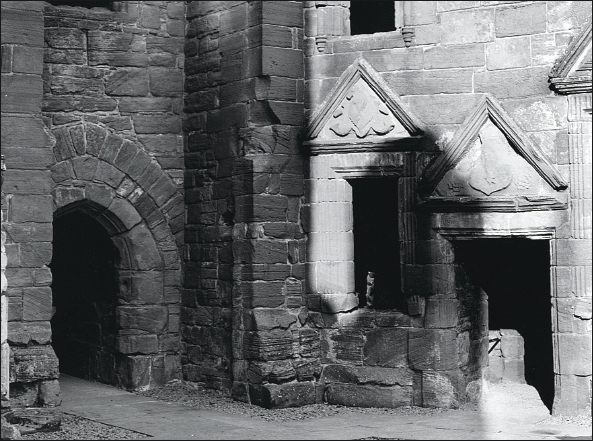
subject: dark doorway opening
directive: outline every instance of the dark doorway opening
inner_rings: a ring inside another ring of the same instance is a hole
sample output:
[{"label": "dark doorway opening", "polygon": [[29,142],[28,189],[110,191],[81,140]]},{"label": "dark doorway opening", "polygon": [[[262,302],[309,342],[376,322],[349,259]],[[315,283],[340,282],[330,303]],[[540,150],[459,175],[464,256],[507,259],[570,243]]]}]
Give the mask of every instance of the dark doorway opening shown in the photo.
[{"label": "dark doorway opening", "polygon": [[53,222],[53,258],[50,265],[53,276],[52,288],[55,311],[51,320],[53,345],[60,362],[60,371],[73,376],[114,384],[114,354],[116,334],[117,278],[116,267],[118,253],[107,232],[96,220],[81,212],[72,212],[59,217]]},{"label": "dark doorway opening", "polygon": [[364,178],[349,180],[353,193],[353,220],[355,276],[355,289],[359,296],[359,303],[362,307],[367,304],[366,300],[367,274],[371,272],[375,273],[375,282],[373,307],[377,309],[398,309],[403,311],[405,307],[405,300],[401,294],[400,279],[400,258],[398,224],[398,185],[397,178]]},{"label": "dark doorway opening", "polygon": [[552,336],[550,280],[550,245],[548,240],[510,239],[475,239],[456,241],[455,245],[457,262],[462,264],[473,284],[481,288],[488,295],[488,309],[489,329],[494,330],[506,329],[518,331],[524,341],[524,374],[526,382],[537,390],[544,404],[551,410],[554,396],[553,342]]}]

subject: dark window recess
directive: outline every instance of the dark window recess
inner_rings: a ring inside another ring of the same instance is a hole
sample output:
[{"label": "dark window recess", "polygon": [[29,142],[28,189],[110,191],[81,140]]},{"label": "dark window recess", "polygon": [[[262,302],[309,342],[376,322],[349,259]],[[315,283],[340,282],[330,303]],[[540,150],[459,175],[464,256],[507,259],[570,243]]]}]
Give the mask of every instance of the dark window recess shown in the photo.
[{"label": "dark window recess", "polygon": [[353,191],[354,252],[355,270],[355,289],[359,297],[359,303],[362,307],[366,305],[367,276],[369,272],[374,272],[373,308],[378,309],[392,309],[405,310],[405,300],[402,295],[400,284],[399,240],[398,229],[398,187],[396,178],[370,178],[349,180]]},{"label": "dark window recess", "polygon": [[395,1],[350,1],[350,17],[351,35],[371,34],[379,32],[389,32],[395,30]]},{"label": "dark window recess", "polygon": [[109,1],[49,1],[49,3],[55,6],[64,6],[83,7],[89,9],[97,7],[105,8],[111,10],[113,9],[111,5],[115,2]]}]

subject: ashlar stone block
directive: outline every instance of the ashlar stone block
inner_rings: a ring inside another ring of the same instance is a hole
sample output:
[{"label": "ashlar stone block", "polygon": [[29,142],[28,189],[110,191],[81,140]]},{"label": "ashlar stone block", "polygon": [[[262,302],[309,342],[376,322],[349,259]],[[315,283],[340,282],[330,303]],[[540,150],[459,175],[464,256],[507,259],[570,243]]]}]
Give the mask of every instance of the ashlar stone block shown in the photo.
[{"label": "ashlar stone block", "polygon": [[446,375],[440,372],[426,371],[422,373],[422,396],[423,406],[427,407],[450,408],[455,408],[459,405],[457,397],[456,384],[452,380],[451,375]]},{"label": "ashlar stone block", "polygon": [[15,381],[26,383],[38,380],[42,380],[57,379],[59,375],[58,360],[51,346],[33,346],[24,348],[13,348],[14,356],[14,363]]},{"label": "ashlar stone block", "polygon": [[494,9],[477,9],[473,10],[449,12],[445,12],[441,14],[442,40],[442,44],[459,44],[483,42],[493,41],[495,36],[494,13]]},{"label": "ashlar stone block", "polygon": [[315,384],[311,382],[299,382],[279,385],[275,384],[258,385],[250,384],[249,389],[250,398],[252,404],[256,404],[266,408],[278,408],[295,407],[317,403],[317,397]]},{"label": "ashlar stone block", "polygon": [[381,407],[394,408],[404,406],[408,406],[412,404],[412,387],[390,386],[361,385],[343,384],[329,384],[326,390],[328,404],[333,404],[360,407]]},{"label": "ashlar stone block", "polygon": [[366,337],[366,342],[363,349],[364,359],[364,364],[370,366],[397,367],[407,366],[408,360],[408,330],[404,329],[397,329],[381,328],[369,332]]},{"label": "ashlar stone block", "polygon": [[457,367],[457,334],[455,330],[409,329],[409,359],[410,365],[413,369],[426,370],[449,370]]},{"label": "ashlar stone block", "polygon": [[520,35],[540,34],[546,32],[546,6],[543,2],[538,4],[522,5],[513,6],[506,8],[500,8],[496,10],[495,30],[497,37],[504,37]]},{"label": "ashlar stone block", "polygon": [[523,37],[507,38],[496,40],[495,42],[486,44],[486,66],[488,70],[496,70],[505,69],[526,67],[531,65],[531,41],[529,36]]}]

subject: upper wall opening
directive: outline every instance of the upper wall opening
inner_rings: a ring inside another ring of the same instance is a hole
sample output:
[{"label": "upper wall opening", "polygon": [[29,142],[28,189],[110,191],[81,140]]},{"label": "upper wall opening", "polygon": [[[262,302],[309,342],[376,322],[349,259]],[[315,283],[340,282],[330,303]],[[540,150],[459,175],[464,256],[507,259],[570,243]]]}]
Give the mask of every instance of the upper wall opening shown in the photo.
[{"label": "upper wall opening", "polygon": [[351,35],[373,34],[379,32],[390,32],[396,30],[395,1],[350,1],[350,19]]},{"label": "upper wall opening", "polygon": [[117,2],[107,1],[61,1],[50,1],[47,2],[55,6],[62,6],[83,7],[89,9],[97,7],[107,8],[105,9],[113,10],[113,4]]}]

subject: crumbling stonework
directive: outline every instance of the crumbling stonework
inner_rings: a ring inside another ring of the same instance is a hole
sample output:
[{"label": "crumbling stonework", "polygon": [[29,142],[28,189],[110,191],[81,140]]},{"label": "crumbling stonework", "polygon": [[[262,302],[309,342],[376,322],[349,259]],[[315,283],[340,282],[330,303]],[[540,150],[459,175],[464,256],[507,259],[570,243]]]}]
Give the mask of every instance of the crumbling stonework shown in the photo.
[{"label": "crumbling stonework", "polygon": [[[52,298],[52,231],[76,213],[97,223],[115,251],[113,305],[104,307],[115,324],[112,330],[86,307],[79,324],[87,330],[79,340],[90,352],[85,376],[131,389],[146,388],[179,377],[230,393],[237,399],[271,408],[323,402],[357,406],[454,406],[479,399],[489,379],[521,379],[531,350],[525,337],[525,358],[504,355],[505,371],[497,370],[488,343],[501,287],[493,288],[471,261],[494,263],[498,260],[477,259],[479,243],[528,243],[539,258],[537,297],[551,300],[551,319],[540,337],[550,344],[549,380],[553,380],[553,412],[565,414],[586,413],[591,406],[591,8],[588,2],[395,2],[394,31],[351,36],[351,2],[137,1],[111,3],[110,8],[55,6],[42,2],[2,2],[2,151],[8,163],[2,204],[7,260],[7,341],[11,347],[11,394],[14,404],[51,406],[59,403],[58,360],[52,348],[50,321],[60,301]],[[375,273],[373,305],[366,303],[365,294],[371,246],[360,252],[361,218],[367,229],[389,230],[384,239],[391,267]],[[360,211],[367,187],[379,208],[366,218]],[[53,295],[61,296],[58,273]],[[519,328],[499,325],[500,333]],[[539,309],[549,316],[545,301]]]}]

